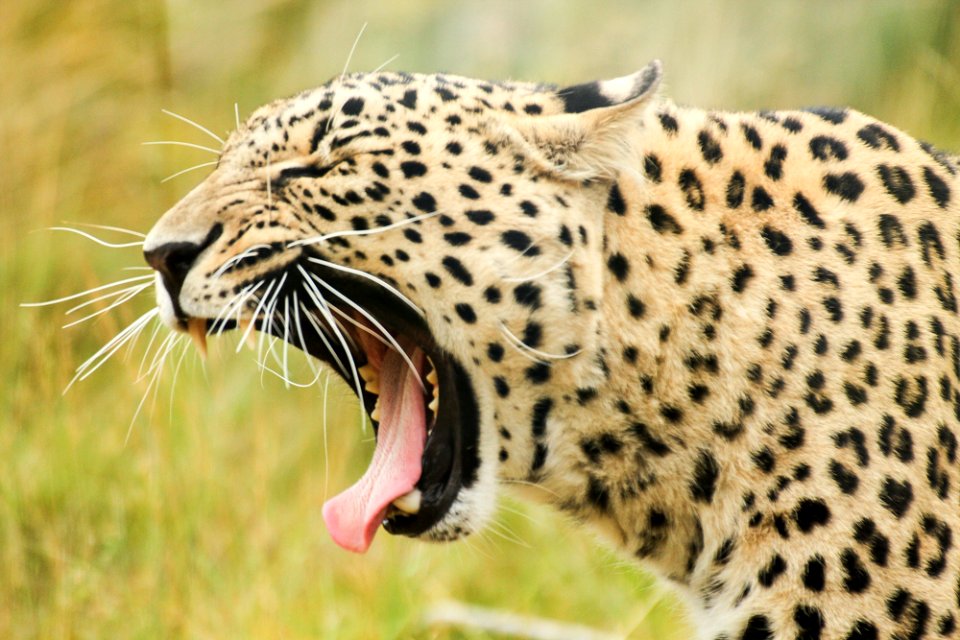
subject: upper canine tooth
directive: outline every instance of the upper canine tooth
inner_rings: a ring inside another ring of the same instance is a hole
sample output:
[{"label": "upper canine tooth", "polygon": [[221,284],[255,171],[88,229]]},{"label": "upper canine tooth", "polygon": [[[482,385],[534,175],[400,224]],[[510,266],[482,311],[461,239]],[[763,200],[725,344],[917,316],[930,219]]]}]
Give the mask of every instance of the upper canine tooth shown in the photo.
[{"label": "upper canine tooth", "polygon": [[365,382],[365,389],[375,394],[379,394],[380,389],[379,384],[379,373],[377,369],[371,365],[367,364],[358,368],[359,373]]},{"label": "upper canine tooth", "polygon": [[197,318],[191,318],[187,320],[187,332],[190,336],[202,358],[206,358],[207,353],[206,336],[206,331],[207,323],[205,319]]},{"label": "upper canine tooth", "polygon": [[421,506],[422,496],[420,489],[413,489],[413,490],[393,501],[392,505],[401,511],[410,514],[415,514],[419,512]]}]

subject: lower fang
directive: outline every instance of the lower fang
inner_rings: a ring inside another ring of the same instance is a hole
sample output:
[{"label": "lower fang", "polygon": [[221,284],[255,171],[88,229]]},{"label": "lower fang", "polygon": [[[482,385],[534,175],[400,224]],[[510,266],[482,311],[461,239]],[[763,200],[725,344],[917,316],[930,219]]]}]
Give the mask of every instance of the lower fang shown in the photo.
[{"label": "lower fang", "polygon": [[190,318],[187,322],[187,331],[194,343],[201,357],[205,358],[207,354],[206,337],[207,322],[203,319],[197,318]]},{"label": "lower fang", "polygon": [[419,512],[421,505],[422,495],[420,489],[415,489],[395,500],[391,503],[399,510],[408,514],[415,514]]}]

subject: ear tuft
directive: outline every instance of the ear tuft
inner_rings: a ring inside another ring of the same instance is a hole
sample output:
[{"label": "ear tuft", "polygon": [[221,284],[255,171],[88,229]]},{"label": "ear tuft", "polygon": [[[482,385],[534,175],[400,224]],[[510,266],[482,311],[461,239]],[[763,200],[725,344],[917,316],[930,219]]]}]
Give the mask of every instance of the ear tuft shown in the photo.
[{"label": "ear tuft", "polygon": [[563,101],[565,113],[580,113],[593,109],[613,106],[649,96],[655,92],[659,85],[662,77],[662,63],[658,60],[654,60],[641,70],[629,75],[617,78],[590,82],[567,87],[558,91],[557,96]]}]

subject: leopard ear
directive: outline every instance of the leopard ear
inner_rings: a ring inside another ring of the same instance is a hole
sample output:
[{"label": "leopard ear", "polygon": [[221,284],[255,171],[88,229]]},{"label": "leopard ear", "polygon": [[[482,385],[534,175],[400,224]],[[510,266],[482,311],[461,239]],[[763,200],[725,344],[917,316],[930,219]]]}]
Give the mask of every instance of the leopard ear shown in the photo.
[{"label": "leopard ear", "polygon": [[596,81],[576,85],[557,90],[557,96],[562,100],[565,113],[581,113],[597,110],[619,109],[645,101],[654,95],[662,79],[662,63],[655,59],[642,69],[632,74],[613,79]]},{"label": "leopard ear", "polygon": [[662,64],[656,59],[636,73],[618,78],[581,84],[558,90],[555,95],[562,103],[564,113],[553,115],[524,117],[514,122],[514,129],[531,148],[532,154],[547,169],[568,179],[577,180],[617,176],[622,166],[635,166],[630,157],[632,153],[629,141],[641,126],[644,115],[654,99],[662,77]]}]

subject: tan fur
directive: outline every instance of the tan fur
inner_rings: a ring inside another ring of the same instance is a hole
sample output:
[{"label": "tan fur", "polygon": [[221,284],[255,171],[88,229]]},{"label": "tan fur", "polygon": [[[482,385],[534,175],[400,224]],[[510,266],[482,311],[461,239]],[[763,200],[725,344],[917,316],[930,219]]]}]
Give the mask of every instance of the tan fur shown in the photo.
[{"label": "tan fur", "polygon": [[[391,280],[423,311],[436,343],[465,366],[480,407],[479,476],[425,538],[448,540],[477,530],[493,510],[497,482],[536,484],[540,495],[577,519],[590,523],[685,594],[703,638],[891,638],[956,636],[960,573],[957,440],[960,399],[960,325],[953,299],[960,274],[960,180],[949,158],[936,157],[905,133],[854,111],[725,113],[680,108],[654,95],[660,70],[657,64],[629,78],[558,92],[531,85],[493,85],[456,77],[361,75],[262,108],[229,142],[217,171],[159,222],[145,243],[149,252],[173,242],[200,242],[216,222],[224,235],[200,254],[184,280],[179,302],[187,316],[214,318],[240,285],[271,277],[301,255],[300,241],[323,234],[408,220],[435,202],[434,217],[410,224],[418,241],[398,230],[349,237],[349,246],[316,243],[323,258]],[[260,242],[283,247],[269,258],[215,279],[216,268]],[[335,113],[329,136],[318,136],[318,124],[351,97],[365,100],[356,124],[341,130],[347,117]],[[333,166],[323,177],[288,181],[266,194],[285,168]],[[456,257],[470,273],[467,284],[442,265]],[[538,341],[532,349],[512,343],[507,333]],[[453,310],[464,303],[477,313],[472,323]],[[335,138],[384,128],[338,146]],[[422,163],[424,172],[401,171],[403,161]],[[478,208],[493,214],[484,223],[471,216]],[[469,237],[453,247],[453,230]],[[536,305],[521,296],[536,287]],[[374,198],[378,181],[390,194]]]}]

